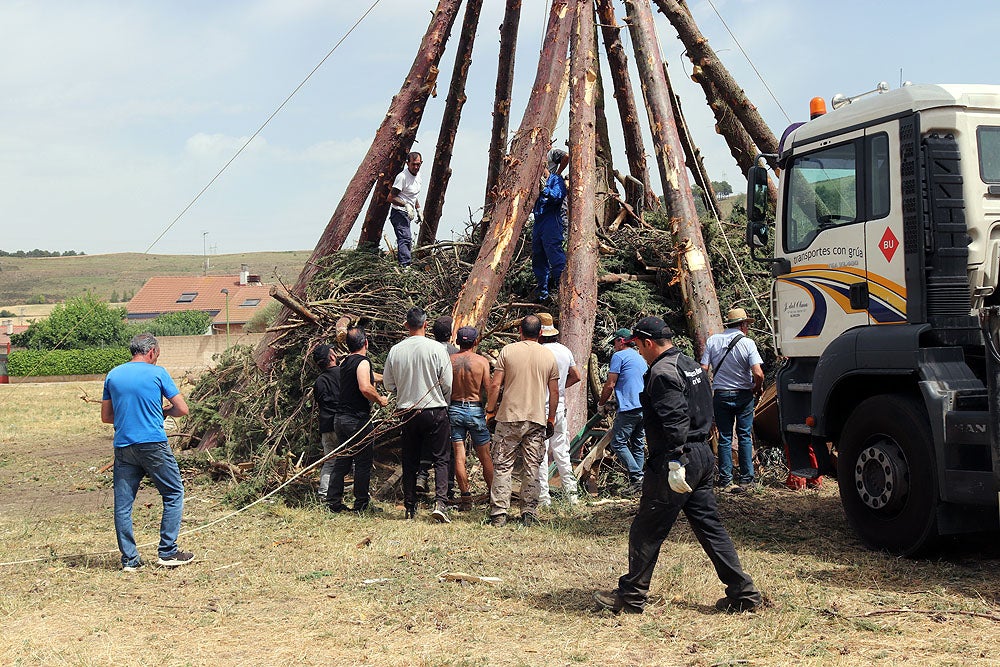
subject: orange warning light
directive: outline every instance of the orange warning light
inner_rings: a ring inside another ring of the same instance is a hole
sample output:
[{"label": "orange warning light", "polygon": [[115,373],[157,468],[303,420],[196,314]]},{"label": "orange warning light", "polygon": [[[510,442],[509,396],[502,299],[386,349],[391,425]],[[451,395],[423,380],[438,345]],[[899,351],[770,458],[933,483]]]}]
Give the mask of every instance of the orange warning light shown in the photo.
[{"label": "orange warning light", "polygon": [[825,102],[822,97],[815,97],[810,100],[810,120],[814,119],[827,113]]}]

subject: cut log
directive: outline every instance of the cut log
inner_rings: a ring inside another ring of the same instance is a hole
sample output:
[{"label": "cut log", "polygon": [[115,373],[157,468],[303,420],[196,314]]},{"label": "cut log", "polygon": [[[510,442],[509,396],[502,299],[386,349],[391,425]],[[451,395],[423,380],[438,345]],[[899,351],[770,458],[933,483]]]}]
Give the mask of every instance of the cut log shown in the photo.
[{"label": "cut log", "polygon": [[445,104],[442,121],[423,208],[423,217],[418,238],[419,247],[435,243],[447,187],[452,172],[450,165],[456,136],[464,105],[467,98],[465,90],[483,0],[468,0],[455,57],[455,62],[448,94]]},{"label": "cut log", "polygon": [[[427,100],[436,83],[440,58],[460,6],[460,0],[440,0],[400,91],[393,99],[385,118],[377,131],[370,147],[347,188],[310,257],[290,292],[301,298],[323,259],[342,247],[379,175],[390,172],[395,176],[401,168],[400,156],[404,156],[409,144],[403,147],[401,137],[412,135],[411,128],[418,127]],[[267,333],[257,347],[257,366],[263,370],[270,367],[274,352],[269,346],[275,334]],[[283,308],[276,320],[276,326],[285,323],[291,311]],[[379,240],[381,229],[380,225],[374,239]]]},{"label": "cut log", "polygon": [[[435,93],[439,71],[438,66],[458,12],[462,0],[440,0],[431,25],[418,51],[414,66],[420,61],[426,63],[427,73],[413,73],[413,68],[397,98],[412,95],[414,88],[419,93],[405,109],[409,122],[397,124],[394,134],[389,140],[396,149],[388,154],[388,159],[379,171],[359,240],[359,246],[377,246],[381,239],[384,226],[390,208],[389,195],[394,179],[403,168],[416,136],[428,98]],[[383,126],[389,119],[388,115]]]},{"label": "cut log", "polygon": [[460,293],[453,314],[455,331],[461,326],[472,325],[482,331],[510,265],[516,245],[535,200],[550,138],[560,83],[564,73],[571,26],[567,0],[553,0],[545,38],[532,91],[520,127],[513,140],[510,153],[505,160],[496,188],[496,197],[487,209],[492,221],[469,276]]},{"label": "cut log", "polygon": [[[571,50],[570,150],[569,207],[567,262],[560,285],[560,322],[561,342],[573,353],[573,359],[588,360],[591,350],[597,307],[597,276],[599,268],[595,216],[596,122],[595,100],[597,89],[594,13],[592,0],[579,0],[576,4]],[[586,385],[580,383],[566,391],[566,418],[569,433],[578,433],[588,419]]]},{"label": "cut log", "polygon": [[681,144],[685,154],[685,164],[699,186],[702,190],[702,197],[706,210],[710,211],[717,220],[721,220],[722,216],[717,197],[702,158],[701,154],[690,133],[682,110],[680,100],[670,82],[669,74],[665,62],[664,67],[664,75],[671,94],[672,109]]},{"label": "cut log", "polygon": [[[644,191],[644,201],[639,208],[657,209],[659,202],[651,184],[638,112],[628,69],[628,61],[620,37],[620,29],[616,21],[612,0],[596,0],[598,13],[616,100],[623,129],[625,149],[631,175],[642,184]],[[637,204],[636,198],[627,196],[626,200],[635,208]],[[635,189],[626,187],[626,193]]]},{"label": "cut log", "polygon": [[484,238],[490,222],[489,216],[493,209],[493,191],[497,184],[500,175],[503,159],[507,153],[507,147],[512,87],[517,39],[522,0],[507,0],[503,22],[500,28],[500,36],[498,72],[496,83],[491,140],[489,149],[484,212],[480,225],[479,238]]},{"label": "cut log", "polygon": [[623,274],[619,273],[615,274],[609,273],[603,274],[598,278],[599,285],[607,285],[618,284],[624,282],[645,282],[656,283],[656,275],[640,274]]},{"label": "cut log", "polygon": [[777,149],[777,140],[745,93],[725,67],[698,28],[689,9],[683,0],[655,0],[657,7],[666,16],[677,32],[680,40],[684,45],[688,56],[694,65],[702,70],[716,88],[721,98],[733,111],[756,145],[765,153],[775,153]]},{"label": "cut log", "polygon": [[302,319],[315,324],[319,322],[318,316],[308,310],[305,305],[300,302],[293,296],[282,291],[276,286],[270,286],[269,295],[288,309],[301,317]]},{"label": "cut log", "polygon": [[664,69],[649,0],[624,0],[628,11],[628,22],[650,123],[664,195],[664,200],[677,247],[678,265],[685,315],[696,358],[700,358],[708,335],[722,331],[722,320],[707,253],[687,173],[682,161],[683,152],[674,118],[669,87],[664,74]]}]

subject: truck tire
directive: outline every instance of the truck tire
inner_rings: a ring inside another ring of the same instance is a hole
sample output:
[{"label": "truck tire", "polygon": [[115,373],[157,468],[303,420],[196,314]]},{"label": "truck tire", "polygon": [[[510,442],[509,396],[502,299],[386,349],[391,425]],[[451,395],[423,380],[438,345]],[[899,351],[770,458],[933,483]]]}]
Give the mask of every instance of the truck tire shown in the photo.
[{"label": "truck tire", "polygon": [[868,547],[901,555],[914,556],[931,549],[938,538],[936,511],[938,503],[937,473],[930,426],[925,408],[917,401],[906,396],[889,394],[870,397],[857,406],[846,423],[838,444],[838,481],[842,503],[849,523]]}]

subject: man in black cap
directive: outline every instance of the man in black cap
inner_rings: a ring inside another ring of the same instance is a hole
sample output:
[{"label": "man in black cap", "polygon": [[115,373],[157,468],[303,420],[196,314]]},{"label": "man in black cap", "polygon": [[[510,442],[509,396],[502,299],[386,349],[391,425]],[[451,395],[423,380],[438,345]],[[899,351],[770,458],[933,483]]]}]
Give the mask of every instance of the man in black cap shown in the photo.
[{"label": "man in black cap", "polygon": [[712,420],[712,393],[707,376],[699,364],[672,345],[672,332],[659,317],[645,317],[633,327],[632,338],[649,367],[645,377],[645,388],[641,396],[649,451],[639,508],[629,531],[629,571],[619,579],[617,590],[607,592],[595,592],[594,596],[599,605],[616,613],[642,613],[646,603],[652,575],[660,549],[679,513],[683,510],[695,535],[712,562],[720,579],[726,584],[726,596],[716,603],[716,609],[727,612],[754,611],[762,605],[762,598],[750,577],[743,571],[733,543],[719,518],[713,487],[714,457],[707,440]]},{"label": "man in black cap", "polygon": [[[319,427],[324,457],[328,456],[338,445],[334,424],[335,416],[339,406],[340,386],[340,370],[333,347],[321,343],[312,351],[313,359],[321,372],[314,384],[314,398],[318,408]],[[319,497],[325,502],[331,476],[336,459],[332,457],[322,465],[318,493]]]}]

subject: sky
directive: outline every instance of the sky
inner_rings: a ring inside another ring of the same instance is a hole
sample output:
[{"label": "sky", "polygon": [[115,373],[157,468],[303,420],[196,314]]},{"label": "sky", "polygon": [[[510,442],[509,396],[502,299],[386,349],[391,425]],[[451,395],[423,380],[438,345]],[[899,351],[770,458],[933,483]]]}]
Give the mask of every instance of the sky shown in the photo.
[{"label": "sky", "polygon": [[[394,95],[399,92],[437,0],[379,0],[376,7],[195,204],[174,220],[376,0],[132,0],[3,0],[0,9],[0,205],[0,249],[191,254],[313,249],[369,145]],[[809,98],[870,91],[879,83],[996,83],[995,30],[1000,23],[1000,4],[994,0],[958,0],[945,7],[925,1],[688,0],[698,26],[777,136],[792,121],[807,120]],[[460,234],[482,206],[503,0],[486,0],[477,37],[439,238]],[[715,125],[700,88],[689,80],[691,66],[669,22],[657,12],[660,45],[689,124],[713,180],[728,180],[738,192],[746,185]],[[517,128],[533,81],[547,13],[547,0],[523,0],[510,128]],[[429,101],[414,149],[423,152],[425,190],[458,40],[454,34],[442,62],[437,96]],[[620,171],[626,169],[616,108],[609,97],[607,108]],[[554,134],[559,145],[569,136],[565,112]],[[653,188],[662,191],[651,159]],[[626,13],[618,2],[619,23]]]}]

